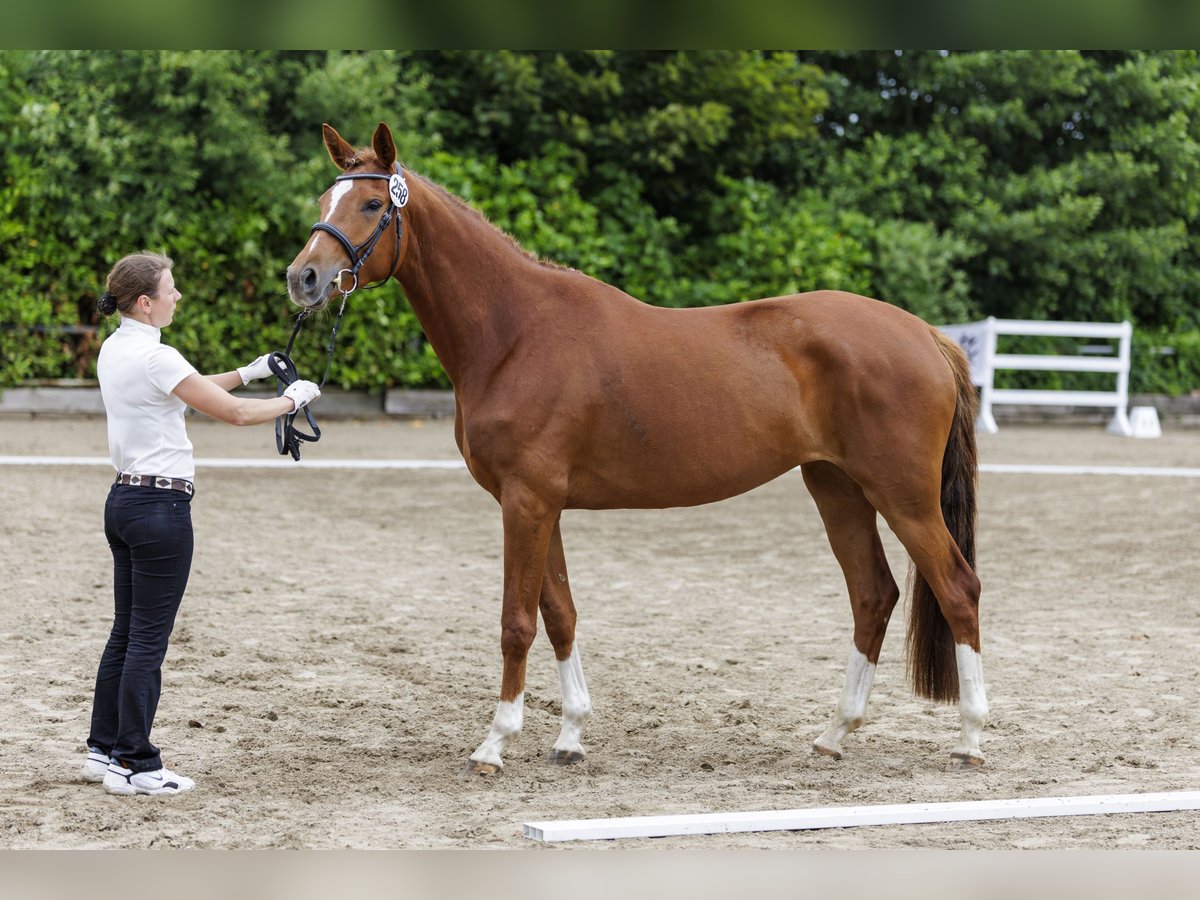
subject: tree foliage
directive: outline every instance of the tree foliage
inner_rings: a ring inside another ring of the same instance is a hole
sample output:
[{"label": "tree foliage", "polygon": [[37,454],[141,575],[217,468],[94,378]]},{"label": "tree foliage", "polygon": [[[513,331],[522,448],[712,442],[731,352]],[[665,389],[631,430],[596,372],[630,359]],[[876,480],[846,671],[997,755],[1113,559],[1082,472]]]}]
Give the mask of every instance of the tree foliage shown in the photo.
[{"label": "tree foliage", "polygon": [[831,105],[822,115],[823,134],[841,150],[818,158],[813,176],[835,189],[837,201],[873,215],[925,222],[962,240],[960,261],[976,310],[999,317],[1073,320],[1131,320],[1139,324],[1185,330],[1200,327],[1195,236],[1200,188],[1200,70],[1196,53],[1085,54],[1074,52],[1018,52],[819,54],[812,60],[828,72]]},{"label": "tree foliage", "polygon": [[[60,330],[99,325],[99,338],[115,325],[94,313],[94,301],[115,258],[146,246],[174,256],[185,303],[171,338],[202,370],[227,369],[285,340],[291,314],[282,275],[316,215],[315,201],[335,173],[320,142],[319,123],[330,121],[350,140],[364,144],[378,120],[391,124],[403,162],[469,201],[533,252],[589,273],[652,303],[674,306],[724,303],[823,287],[856,291],[896,303],[935,323],[998,317],[1134,321],[1140,339],[1133,385],[1176,393],[1200,387],[1200,246],[1200,59],[1196,52],[568,52],[0,51],[0,277],[0,384],[94,373],[95,345]],[[353,296],[330,380],[350,388],[446,383],[398,287]],[[317,368],[321,349],[316,339],[299,353],[302,372]]]}]

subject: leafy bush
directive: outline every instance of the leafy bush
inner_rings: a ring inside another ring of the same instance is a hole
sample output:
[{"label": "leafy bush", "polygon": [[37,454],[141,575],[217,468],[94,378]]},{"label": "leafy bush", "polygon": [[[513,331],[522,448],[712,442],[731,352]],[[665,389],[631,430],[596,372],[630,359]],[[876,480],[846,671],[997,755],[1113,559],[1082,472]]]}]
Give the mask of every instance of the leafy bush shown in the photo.
[{"label": "leafy bush", "polygon": [[[34,331],[79,323],[98,326],[101,339],[117,325],[116,318],[102,320],[93,308],[109,268],[122,255],[145,248],[164,251],[175,259],[177,280],[185,299],[170,338],[201,371],[225,371],[285,341],[294,309],[287,300],[282,275],[316,216],[316,199],[335,175],[312,119],[346,116],[356,126],[369,121],[368,107],[382,100],[401,109],[392,119],[401,147],[413,153],[425,146],[411,122],[417,111],[401,102],[423,88],[421,78],[405,78],[396,54],[361,55],[188,52],[56,53],[7,54],[5,80],[25,87],[25,98],[6,123],[5,182],[0,208],[6,212],[6,257],[0,271],[17,302],[4,302],[4,352],[0,383],[74,374],[63,340]],[[406,360],[419,328],[394,291],[371,329],[347,326],[335,379],[347,386],[380,387],[394,378],[381,367],[404,357],[400,378],[423,384],[439,377],[422,352]],[[351,92],[359,105],[339,108],[332,85],[353,77],[367,93]],[[299,352],[299,360],[321,361],[325,342],[306,340]],[[87,358],[81,374],[94,374],[94,358]],[[302,136],[285,130],[303,124]]]},{"label": "leafy bush", "polygon": [[835,211],[814,195],[787,197],[771,184],[755,180],[722,177],[719,182],[723,192],[713,201],[708,218],[712,222],[713,238],[687,248],[687,267],[693,272],[689,305],[712,305],[827,288],[867,294],[870,288],[869,251],[852,232],[864,231],[862,216]]},{"label": "leafy bush", "polygon": [[1134,393],[1165,394],[1171,396],[1186,395],[1200,388],[1200,330],[1175,332],[1135,329],[1131,356],[1130,390]]},{"label": "leafy bush", "polygon": [[[1185,52],[668,52],[0,51],[0,387],[30,379],[93,375],[96,340],[69,332],[95,326],[101,339],[116,325],[93,310],[107,271],[120,255],[145,248],[170,253],[185,300],[169,338],[203,371],[226,370],[285,342],[295,311],[284,291],[284,273],[316,216],[316,200],[336,174],[320,140],[319,123],[329,121],[350,141],[364,145],[378,121],[389,122],[403,163],[465,198],[529,250],[664,306],[708,305],[828,287],[887,299],[937,324],[998,317],[1136,322],[1133,389],[1183,394],[1200,386],[1197,344],[1200,304],[1200,53]],[[330,381],[353,389],[447,384],[400,287],[351,296]],[[331,313],[306,328],[295,356],[304,374],[321,372]],[[1073,383],[1071,373],[1012,373],[1028,387]]]}]

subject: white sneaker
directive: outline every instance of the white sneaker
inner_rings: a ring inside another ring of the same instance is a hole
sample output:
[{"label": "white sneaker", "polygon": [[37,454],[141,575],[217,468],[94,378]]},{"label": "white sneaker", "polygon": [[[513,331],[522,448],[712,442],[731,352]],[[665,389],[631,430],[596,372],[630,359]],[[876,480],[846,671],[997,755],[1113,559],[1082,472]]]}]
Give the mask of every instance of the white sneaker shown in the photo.
[{"label": "white sneaker", "polygon": [[171,795],[186,792],[194,789],[195,783],[192,779],[179,775],[164,767],[157,770],[136,773],[119,765],[115,760],[109,764],[103,780],[104,789],[109,793],[119,795]]},{"label": "white sneaker", "polygon": [[86,782],[98,783],[103,782],[111,760],[107,754],[94,747],[89,747],[85,760],[81,768],[81,776]]}]

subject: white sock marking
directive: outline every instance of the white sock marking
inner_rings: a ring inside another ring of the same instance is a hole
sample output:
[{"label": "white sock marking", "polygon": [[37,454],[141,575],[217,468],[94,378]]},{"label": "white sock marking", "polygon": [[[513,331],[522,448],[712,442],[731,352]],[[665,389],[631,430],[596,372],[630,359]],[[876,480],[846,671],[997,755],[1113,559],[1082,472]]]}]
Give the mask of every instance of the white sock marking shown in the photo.
[{"label": "white sock marking", "polygon": [[955,648],[959,682],[959,706],[962,728],[959,744],[952,753],[983,759],[979,745],[981,733],[988,716],[988,710],[981,655],[967,645],[959,644]]},{"label": "white sock marking", "polygon": [[555,751],[584,753],[580,740],[584,724],[591,711],[590,699],[581,663],[579,651],[576,645],[567,659],[557,663],[562,691],[562,724],[560,734],[554,746]]},{"label": "white sock marking", "polygon": [[523,710],[524,694],[522,692],[514,702],[499,701],[495,715],[488,736],[469,758],[474,761],[487,763],[503,767],[502,753],[509,739],[521,731],[523,723]]},{"label": "white sock marking", "polygon": [[864,654],[852,647],[850,653],[843,690],[835,711],[833,722],[815,743],[821,747],[831,751],[840,756],[842,751],[840,742],[848,734],[862,725],[865,719],[865,713],[876,670],[875,664],[870,663]]}]

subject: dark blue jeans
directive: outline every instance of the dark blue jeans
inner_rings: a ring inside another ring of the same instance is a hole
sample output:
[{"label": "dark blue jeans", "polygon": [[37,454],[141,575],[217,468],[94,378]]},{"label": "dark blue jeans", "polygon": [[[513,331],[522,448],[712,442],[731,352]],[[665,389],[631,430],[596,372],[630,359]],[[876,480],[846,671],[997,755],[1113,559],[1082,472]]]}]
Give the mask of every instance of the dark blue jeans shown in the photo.
[{"label": "dark blue jeans", "polygon": [[126,485],[112,485],[105,507],[105,532],[114,560],[115,618],[97,673],[89,745],[104,751],[135,772],[155,770],[163,766],[158,748],[151,743],[150,735],[161,691],[161,669],[177,612],[187,584],[193,552],[193,535],[190,506],[191,496],[183,492]]}]

